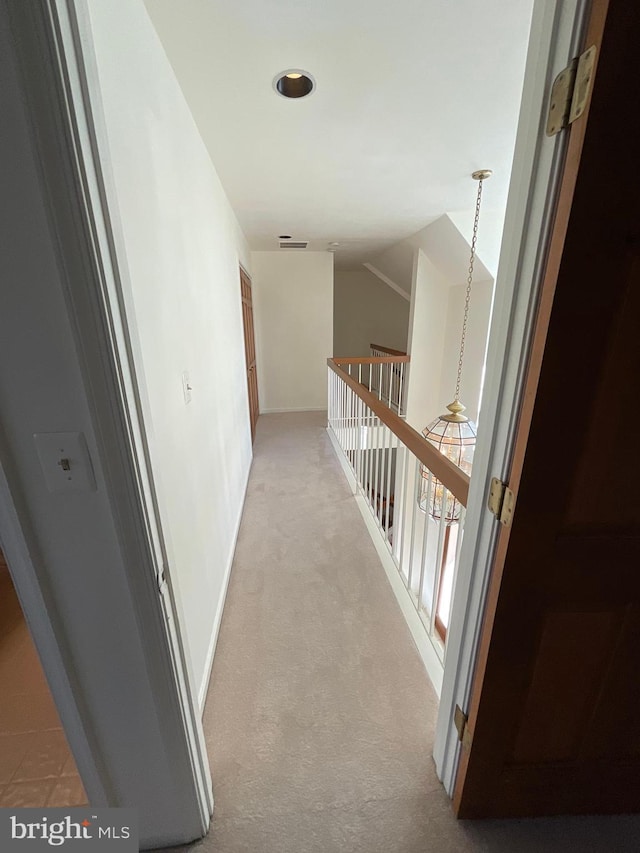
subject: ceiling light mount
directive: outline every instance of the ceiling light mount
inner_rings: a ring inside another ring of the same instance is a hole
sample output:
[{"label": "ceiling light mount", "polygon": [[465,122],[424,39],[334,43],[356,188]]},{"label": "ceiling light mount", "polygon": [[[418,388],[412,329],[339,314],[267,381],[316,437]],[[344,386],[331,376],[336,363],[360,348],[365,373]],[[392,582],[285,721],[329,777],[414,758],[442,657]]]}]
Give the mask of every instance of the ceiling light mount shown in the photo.
[{"label": "ceiling light mount", "polygon": [[312,75],[308,72],[301,69],[292,68],[281,72],[276,75],[273,81],[273,86],[277,94],[288,99],[299,99],[309,95],[316,89],[316,82]]}]

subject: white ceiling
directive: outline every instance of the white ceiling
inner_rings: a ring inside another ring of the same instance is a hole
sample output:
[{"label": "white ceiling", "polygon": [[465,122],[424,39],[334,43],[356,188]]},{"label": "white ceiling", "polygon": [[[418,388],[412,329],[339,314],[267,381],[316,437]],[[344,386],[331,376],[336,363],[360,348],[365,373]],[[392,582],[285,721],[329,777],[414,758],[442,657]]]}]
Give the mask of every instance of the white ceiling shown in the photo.
[{"label": "white ceiling", "polygon": [[[341,267],[363,262],[398,240],[413,234],[444,213],[467,211],[474,205],[476,185],[468,176],[477,168],[492,168],[495,174],[485,186],[484,207],[497,212],[499,222],[505,206],[533,0],[261,0],[144,0],[236,214],[253,249],[276,249],[279,233],[312,241],[309,248],[324,249],[331,240],[342,243],[335,260]],[[302,67],[315,77],[318,89],[306,99],[288,100],[275,94],[271,83],[279,70]]]}]

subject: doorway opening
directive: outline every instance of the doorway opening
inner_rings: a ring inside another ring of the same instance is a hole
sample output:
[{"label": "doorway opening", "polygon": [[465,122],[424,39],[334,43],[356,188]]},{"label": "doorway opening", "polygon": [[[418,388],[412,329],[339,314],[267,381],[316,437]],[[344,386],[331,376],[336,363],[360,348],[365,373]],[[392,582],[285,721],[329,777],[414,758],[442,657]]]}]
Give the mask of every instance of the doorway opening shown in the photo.
[{"label": "doorway opening", "polygon": [[[384,509],[381,509],[381,513],[384,517],[385,519],[384,523],[386,524],[388,529],[389,524],[390,512],[387,510],[385,513]],[[251,360],[247,359],[247,368],[251,367],[250,366],[250,361]],[[210,646],[210,647],[212,651],[215,646],[214,644]],[[391,506],[390,505],[390,500],[387,504],[387,507]],[[252,423],[252,428],[255,427],[255,423]],[[237,288],[237,283],[236,281],[235,287]],[[209,656],[207,656],[207,661],[209,660]],[[224,596],[223,595],[221,600],[222,600]],[[231,446],[231,443],[228,445]],[[457,644],[460,645],[460,643]],[[390,477],[390,472],[389,475]]]},{"label": "doorway opening", "polygon": [[253,307],[252,284],[250,275],[240,266],[240,275],[245,352],[249,410],[252,441],[255,441],[256,426],[259,413],[259,402],[256,357]]}]

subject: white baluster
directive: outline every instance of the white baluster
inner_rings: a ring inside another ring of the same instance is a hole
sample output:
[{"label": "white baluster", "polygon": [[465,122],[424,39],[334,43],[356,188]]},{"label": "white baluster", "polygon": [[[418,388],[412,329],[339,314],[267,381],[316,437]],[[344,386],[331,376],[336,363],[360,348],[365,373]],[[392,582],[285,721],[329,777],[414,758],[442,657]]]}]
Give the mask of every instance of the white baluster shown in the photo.
[{"label": "white baluster", "polygon": [[417,478],[419,474],[418,460],[412,453],[411,455],[414,470],[412,480],[413,485],[412,502],[412,519],[408,575],[407,579],[409,592],[412,593],[413,572],[414,562],[415,540],[416,519],[417,507],[417,496],[416,492],[417,482]]},{"label": "white baluster", "polygon": [[425,494],[426,508],[424,515],[424,534],[422,547],[420,576],[418,594],[418,600],[419,606],[423,606],[423,593],[427,567],[426,565],[428,556],[427,549],[427,545],[429,537],[430,521],[430,517],[429,508],[431,499],[432,491],[434,487],[433,475],[430,469],[428,473],[426,492]]},{"label": "white baluster", "polygon": [[447,514],[448,490],[442,485],[442,500],[440,514],[437,549],[436,550],[434,580],[433,584],[432,595],[431,610],[429,622],[429,634],[433,635],[435,628],[435,620],[437,605],[437,600],[442,572],[444,549],[446,526],[447,528]]}]

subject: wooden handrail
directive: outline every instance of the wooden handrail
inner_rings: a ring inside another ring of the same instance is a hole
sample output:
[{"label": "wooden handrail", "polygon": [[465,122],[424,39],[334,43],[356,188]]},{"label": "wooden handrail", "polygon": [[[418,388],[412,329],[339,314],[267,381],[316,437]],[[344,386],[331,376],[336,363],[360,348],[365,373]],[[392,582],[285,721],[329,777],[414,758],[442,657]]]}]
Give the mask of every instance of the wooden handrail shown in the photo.
[{"label": "wooden handrail", "polygon": [[337,365],[348,364],[388,364],[408,363],[410,360],[410,356],[405,355],[401,356],[369,357],[335,357],[332,359]]},{"label": "wooden handrail", "polygon": [[349,359],[337,359],[327,358],[327,364],[357,395],[416,457],[427,468],[432,471],[436,478],[466,507],[468,501],[469,483],[469,476],[449,460],[419,433],[410,426],[393,411],[355,379],[342,369],[339,362],[349,363]]},{"label": "wooden handrail", "polygon": [[401,351],[373,343],[370,343],[370,349],[374,349],[383,352],[387,353],[390,355],[402,356],[406,356],[408,354],[404,351]]}]

